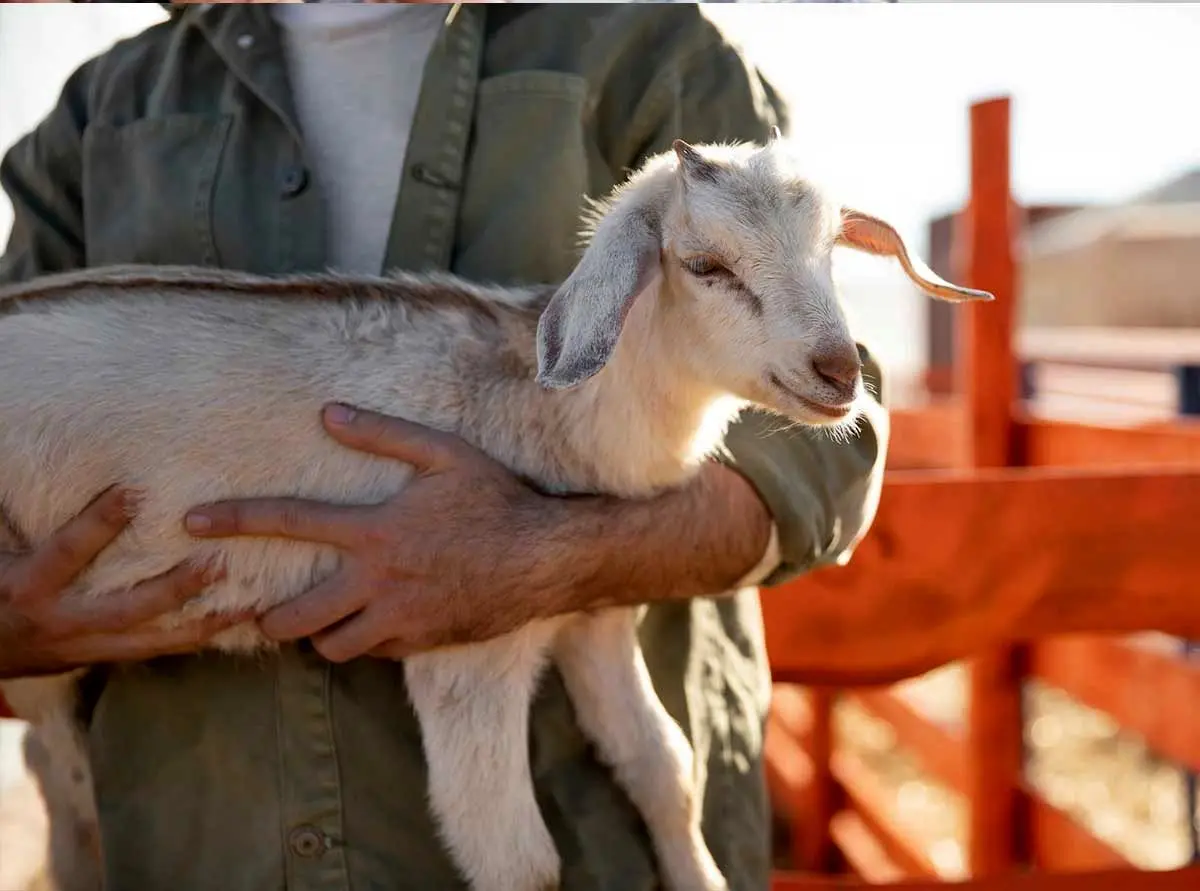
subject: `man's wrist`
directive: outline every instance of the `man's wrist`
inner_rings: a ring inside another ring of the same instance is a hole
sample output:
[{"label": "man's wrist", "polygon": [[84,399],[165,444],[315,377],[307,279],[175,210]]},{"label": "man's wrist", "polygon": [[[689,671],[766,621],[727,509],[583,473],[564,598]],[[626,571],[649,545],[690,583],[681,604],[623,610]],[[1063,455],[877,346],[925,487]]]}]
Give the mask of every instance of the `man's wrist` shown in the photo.
[{"label": "man's wrist", "polygon": [[534,587],[532,610],[540,615],[714,594],[759,583],[779,565],[778,538],[770,513],[751,483],[734,469],[717,463],[706,465],[689,485],[647,500],[623,500],[604,496],[555,500],[544,521],[545,534],[538,539],[538,565],[555,576]]},{"label": "man's wrist", "polygon": [[533,594],[538,601],[531,606],[537,615],[551,615],[616,605],[621,601],[617,592],[626,580],[629,567],[638,560],[636,554],[620,554],[627,545],[627,532],[631,522],[639,518],[639,503],[606,496],[547,497],[553,503],[545,515],[544,533],[536,546],[540,593]]},{"label": "man's wrist", "polygon": [[768,542],[760,561],[733,587],[738,588],[754,587],[760,585],[778,569],[782,562],[782,555],[780,547],[778,528],[777,524],[772,520],[770,524]]},{"label": "man's wrist", "polygon": [[781,557],[777,526],[766,503],[755,487],[745,475],[726,464],[714,462],[707,470],[717,485],[725,491],[721,501],[726,507],[726,512],[733,522],[739,521],[743,524],[749,553],[758,558],[748,569],[738,576],[738,581],[731,586],[735,588],[757,585],[780,565]]}]

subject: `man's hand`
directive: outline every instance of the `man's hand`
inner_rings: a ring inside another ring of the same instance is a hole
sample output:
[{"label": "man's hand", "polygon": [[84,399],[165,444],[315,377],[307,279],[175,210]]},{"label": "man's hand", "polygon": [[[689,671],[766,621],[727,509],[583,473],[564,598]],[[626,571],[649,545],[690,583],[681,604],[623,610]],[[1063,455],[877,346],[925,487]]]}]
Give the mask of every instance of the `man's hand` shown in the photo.
[{"label": "man's hand", "polygon": [[368,655],[394,658],[448,644],[482,641],[518,628],[532,620],[582,609],[719,593],[751,570],[765,550],[770,519],[754,491],[737,473],[714,463],[691,486],[640,502],[595,496],[567,498],[542,495],[520,481],[508,469],[459,438],[392,417],[330,405],[323,415],[327,430],[344,445],[413,464],[416,475],[396,497],[376,506],[347,506],[284,498],[231,501],[192,510],[185,521],[190,533],[206,537],[246,535],[279,537],[329,545],[341,551],[341,567],[311,590],[267,612],[259,621],[264,634],[280,642],[312,637],[316,650],[333,662]]},{"label": "man's hand", "polygon": [[194,651],[218,631],[250,618],[246,616],[224,616],[196,621],[168,631],[150,626],[153,619],[178,608],[215,580],[199,569],[183,565],[124,592],[75,603],[61,596],[64,590],[129,523],[132,503],[126,492],[109,488],[36,550],[22,549],[12,533],[5,529],[0,544],[0,679],[61,672],[97,663],[140,661],[158,656]]},{"label": "man's hand", "polygon": [[416,472],[400,495],[374,506],[345,506],[282,497],[213,504],[189,513],[185,525],[192,534],[207,537],[246,535],[280,537],[335,546],[341,553],[340,569],[308,592],[267,612],[259,621],[264,634],[280,642],[312,637],[316,650],[332,661],[343,661],[365,654],[396,658],[431,647],[495,637],[548,612],[546,601],[559,596],[567,583],[545,559],[561,535],[554,531],[567,500],[542,496],[517,479],[508,469],[459,438],[396,418],[331,405],[324,413],[327,430],[344,445],[410,463]]}]

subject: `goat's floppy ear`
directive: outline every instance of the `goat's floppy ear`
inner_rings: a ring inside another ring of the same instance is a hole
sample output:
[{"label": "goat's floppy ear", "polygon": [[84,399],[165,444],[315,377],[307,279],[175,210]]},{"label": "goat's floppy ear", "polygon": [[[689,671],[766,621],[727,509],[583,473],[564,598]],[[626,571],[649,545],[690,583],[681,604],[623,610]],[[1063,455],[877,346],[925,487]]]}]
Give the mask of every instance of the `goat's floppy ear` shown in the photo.
[{"label": "goat's floppy ear", "polygon": [[891,225],[880,219],[850,208],[843,208],[841,212],[842,224],[836,243],[870,254],[895,257],[914,284],[929,295],[945,301],[958,302],[978,300],[991,301],[995,296],[988,292],[958,286],[944,280],[931,270],[918,258],[911,258],[900,235]]},{"label": "goat's floppy ear", "polygon": [[553,390],[574,387],[599,372],[610,359],[628,314],[637,296],[651,284],[660,269],[661,239],[661,212],[651,196],[638,201],[637,195],[627,194],[623,202],[618,202],[600,222],[579,263],[542,312],[537,328],[538,383]]}]

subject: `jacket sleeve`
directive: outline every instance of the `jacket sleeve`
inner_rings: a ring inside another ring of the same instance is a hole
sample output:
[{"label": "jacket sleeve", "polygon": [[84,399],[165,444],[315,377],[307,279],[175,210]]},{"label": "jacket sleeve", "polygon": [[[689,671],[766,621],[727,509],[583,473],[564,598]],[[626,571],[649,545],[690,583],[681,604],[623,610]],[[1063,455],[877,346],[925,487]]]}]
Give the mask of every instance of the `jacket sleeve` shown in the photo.
[{"label": "jacket sleeve", "polygon": [[[783,429],[776,417],[759,410],[746,411],[727,433],[723,460],[750,480],[774,517],[779,560],[763,568],[756,581],[773,586],[819,566],[845,563],[873,520],[881,486],[888,435],[888,417],[883,405],[881,370],[867,349],[860,344],[870,404],[856,436],[843,443],[806,429]],[[694,33],[687,58],[674,58],[654,76],[652,89],[633,120],[639,155],[623,162],[632,168],[647,156],[668,150],[676,137],[693,142],[749,141],[766,142],[774,125],[787,132],[787,109],[775,89],[707,20],[695,24],[708,38],[696,41]]]},{"label": "jacket sleeve", "polygon": [[55,107],[40,124],[11,147],[0,162],[0,185],[12,203],[14,216],[12,230],[0,262],[0,284],[30,279],[41,275],[82,267],[86,261],[81,193],[82,179],[82,136],[86,119],[86,84],[93,65],[87,62],[69,78]]}]

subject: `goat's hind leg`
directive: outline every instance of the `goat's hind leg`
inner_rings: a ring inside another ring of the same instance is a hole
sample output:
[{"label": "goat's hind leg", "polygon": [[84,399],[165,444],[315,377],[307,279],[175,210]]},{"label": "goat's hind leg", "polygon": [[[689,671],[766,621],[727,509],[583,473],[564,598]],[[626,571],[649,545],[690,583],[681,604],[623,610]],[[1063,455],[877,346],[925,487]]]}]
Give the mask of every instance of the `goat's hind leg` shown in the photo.
[{"label": "goat's hind leg", "polygon": [[689,741],[662,704],[653,687],[637,640],[636,613],[633,609],[616,609],[574,618],[561,632],[555,648],[555,659],[575,709],[580,727],[595,744],[599,758],[613,770],[616,780],[641,814],[652,840],[665,886],[671,891],[727,891],[728,886],[705,843],[700,826],[700,810],[693,784],[693,754]]},{"label": "goat's hind leg", "polygon": [[560,885],[560,859],[536,801],[529,761],[529,716],[531,703],[559,621],[531,623],[521,630],[484,643],[422,654],[405,660],[406,682],[419,721],[429,774],[429,801],[440,835],[473,891],[552,891]]},{"label": "goat's hind leg", "polygon": [[0,688],[16,716],[31,723],[30,737],[26,742],[27,763],[37,779],[50,823],[51,838],[46,867],[58,891],[99,891],[102,881],[102,856],[91,769],[83,727],[76,718],[77,683],[82,671],[58,675],[16,679],[3,682]]}]

